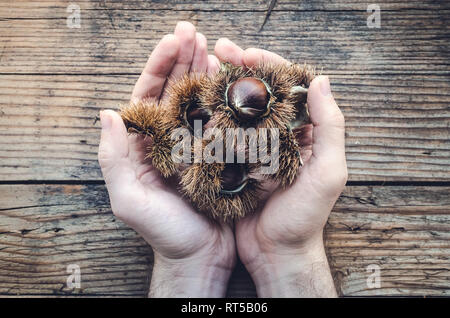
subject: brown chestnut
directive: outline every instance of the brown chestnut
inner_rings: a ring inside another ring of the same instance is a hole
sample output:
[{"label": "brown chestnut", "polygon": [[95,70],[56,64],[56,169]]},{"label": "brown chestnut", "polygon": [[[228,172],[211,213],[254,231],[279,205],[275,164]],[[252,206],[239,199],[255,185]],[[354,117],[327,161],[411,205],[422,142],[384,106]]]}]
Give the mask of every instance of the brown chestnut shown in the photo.
[{"label": "brown chestnut", "polygon": [[197,105],[190,105],[186,110],[185,119],[192,129],[194,128],[194,121],[197,120],[201,120],[202,122],[202,126],[203,126],[210,120],[210,116],[209,112],[205,109],[200,107]]},{"label": "brown chestnut", "polygon": [[226,164],[224,169],[221,175],[221,184],[222,186],[221,193],[227,194],[231,194],[238,193],[244,188],[247,183],[247,176],[243,166],[238,164]]},{"label": "brown chestnut", "polygon": [[245,77],[234,82],[227,88],[226,95],[227,106],[231,108],[235,116],[239,119],[250,120],[259,118],[268,114],[269,110],[270,93],[265,83],[260,79],[252,77]]}]

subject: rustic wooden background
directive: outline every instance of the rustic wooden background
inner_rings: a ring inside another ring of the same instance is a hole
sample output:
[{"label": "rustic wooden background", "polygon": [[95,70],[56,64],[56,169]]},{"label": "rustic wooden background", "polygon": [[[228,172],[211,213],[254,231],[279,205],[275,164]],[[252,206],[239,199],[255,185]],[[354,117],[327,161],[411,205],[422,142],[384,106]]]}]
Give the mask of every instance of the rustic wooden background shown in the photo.
[{"label": "rustic wooden background", "polygon": [[[323,68],[323,73],[330,76],[336,97],[346,117],[347,129],[347,152],[350,180],[331,215],[326,233],[327,249],[337,287],[341,295],[450,295],[450,142],[449,133],[450,111],[450,2],[425,0],[380,0],[381,28],[369,29],[366,24],[368,2],[351,0],[278,1],[264,29],[259,31],[269,5],[266,0],[248,1],[142,1],[74,0],[81,7],[81,29],[71,29],[66,26],[68,1],[14,1],[0,0],[0,295],[47,295],[146,296],[152,265],[152,251],[139,236],[112,215],[97,160],[100,125],[95,119],[100,109],[113,108],[128,99],[133,86],[151,50],[162,36],[173,31],[178,20],[189,20],[208,37],[210,50],[219,37],[227,36],[243,47],[260,47],[272,50],[294,61],[305,61]],[[244,268],[239,264],[230,283],[228,296],[255,296],[254,287]],[[66,286],[68,264],[79,264],[82,274],[81,289],[71,291]],[[366,283],[370,263],[381,268],[381,288],[369,289]]]}]

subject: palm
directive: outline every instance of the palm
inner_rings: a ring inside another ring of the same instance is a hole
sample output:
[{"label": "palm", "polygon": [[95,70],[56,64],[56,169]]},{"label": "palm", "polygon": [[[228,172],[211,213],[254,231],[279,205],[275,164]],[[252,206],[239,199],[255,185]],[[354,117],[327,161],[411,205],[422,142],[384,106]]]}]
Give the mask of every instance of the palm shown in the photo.
[{"label": "palm", "polygon": [[150,242],[156,251],[169,258],[179,258],[191,255],[204,248],[215,247],[229,240],[233,240],[231,230],[226,227],[221,227],[210,222],[194,210],[191,205],[182,199],[173,186],[161,177],[158,171],[153,168],[150,163],[144,160],[148,140],[131,134],[128,138],[129,144],[129,156],[124,160],[123,167],[124,178],[129,179],[130,188],[120,192],[122,197],[114,197],[114,201],[123,202],[124,206],[119,208],[130,212],[124,217],[124,221],[140,232],[146,240]]},{"label": "palm", "polygon": [[[263,252],[271,252],[277,248],[271,242],[277,242],[284,245],[298,242],[303,240],[313,233],[324,226],[328,215],[318,215],[310,208],[316,205],[317,199],[316,193],[319,193],[318,184],[311,176],[317,175],[314,166],[310,164],[312,152],[311,135],[312,129],[311,125],[307,125],[296,135],[302,147],[302,160],[304,164],[300,171],[297,179],[294,185],[286,190],[278,189],[273,185],[266,186],[265,189],[270,196],[263,204],[260,213],[256,213],[239,222],[236,227],[236,232],[238,248],[245,262]],[[270,242],[270,245],[259,244],[255,244],[255,242]],[[295,220],[291,217],[295,215]],[[291,203],[287,206],[287,202]]]},{"label": "palm", "polygon": [[[145,157],[145,149],[152,140],[141,136],[127,135],[124,124],[116,113],[112,115],[116,117],[115,136],[107,136],[112,140],[109,145],[106,140],[100,144],[99,159],[108,189],[112,208],[117,216],[140,233],[160,256],[171,259],[219,253],[227,264],[235,258],[233,232],[228,226],[214,223],[197,213],[192,206],[183,200],[169,181],[163,179],[159,173]],[[177,26],[174,35],[164,37],[152,53],[143,72],[137,82],[132,95],[132,100],[151,99],[164,101],[168,78],[176,78],[187,72],[215,72],[219,69],[217,60],[207,55],[206,38],[195,32],[195,28],[190,24],[182,23]],[[108,157],[109,152],[116,152],[115,158]]]},{"label": "palm", "polygon": [[[261,210],[237,222],[236,227],[236,239],[239,255],[245,264],[251,263],[258,258],[259,253],[283,253],[282,248],[288,246],[299,246],[312,238],[321,237],[323,228],[333,205],[346,181],[347,175],[345,159],[344,132],[344,122],[342,114],[331,96],[323,96],[319,87],[320,81],[313,81],[310,86],[308,96],[308,101],[310,113],[313,124],[306,126],[296,135],[302,149],[301,155],[304,163],[294,184],[286,190],[278,189],[272,185],[265,188],[269,197],[261,202]],[[276,54],[268,51],[257,49],[251,49],[243,50],[227,39],[222,39],[217,42],[215,49],[216,54],[221,61],[252,68],[262,62],[277,63],[290,63]]]},{"label": "palm", "polygon": [[[274,253],[280,250],[280,246],[293,246],[304,245],[310,240],[322,235],[322,230],[325,225],[331,210],[346,181],[345,156],[339,157],[333,156],[325,152],[330,151],[315,143],[314,145],[313,134],[314,129],[312,125],[306,125],[296,136],[302,149],[301,154],[304,164],[300,169],[296,181],[288,189],[267,189],[269,193],[273,192],[263,206],[261,212],[253,215],[239,222],[236,227],[236,237],[239,254],[245,263],[250,262],[262,252]],[[343,134],[343,128],[339,124],[333,128],[333,118],[329,127],[335,135]]]}]

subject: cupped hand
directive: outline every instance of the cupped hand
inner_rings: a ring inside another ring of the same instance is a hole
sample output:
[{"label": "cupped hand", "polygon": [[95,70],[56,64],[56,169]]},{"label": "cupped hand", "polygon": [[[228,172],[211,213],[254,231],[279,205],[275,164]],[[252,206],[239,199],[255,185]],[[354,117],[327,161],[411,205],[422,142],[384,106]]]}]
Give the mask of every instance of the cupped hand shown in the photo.
[{"label": "cupped hand", "polygon": [[[151,296],[221,296],[225,293],[226,284],[236,259],[235,246],[233,233],[229,226],[213,222],[194,211],[191,205],[183,200],[174,188],[163,179],[157,170],[152,167],[151,162],[144,160],[146,147],[151,142],[150,138],[128,134],[120,116],[112,110],[101,111],[102,130],[98,158],[108,191],[113,212],[120,219],[137,231],[153,248],[155,261],[150,291]],[[205,37],[197,31],[191,23],[179,22],[173,34],[165,35],[151,54],[133,90],[132,101],[151,99],[158,101],[165,101],[168,79],[175,79],[187,72],[207,72],[211,75],[219,70],[219,62],[215,56],[207,54],[207,45]]]},{"label": "cupped hand", "polygon": [[[347,182],[347,171],[345,155],[345,129],[344,118],[331,93],[328,77],[320,76],[313,80],[309,88],[307,101],[312,124],[304,127],[295,134],[302,148],[301,153],[304,164],[300,169],[297,179],[288,189],[266,188],[271,192],[261,210],[243,219],[236,224],[236,240],[239,256],[253,278],[260,296],[334,296],[335,292],[323,245],[323,230],[332,208]],[[215,53],[219,60],[251,68],[262,62],[281,63],[289,62],[272,52],[258,49],[243,50],[228,39],[220,39],[216,44]]]}]

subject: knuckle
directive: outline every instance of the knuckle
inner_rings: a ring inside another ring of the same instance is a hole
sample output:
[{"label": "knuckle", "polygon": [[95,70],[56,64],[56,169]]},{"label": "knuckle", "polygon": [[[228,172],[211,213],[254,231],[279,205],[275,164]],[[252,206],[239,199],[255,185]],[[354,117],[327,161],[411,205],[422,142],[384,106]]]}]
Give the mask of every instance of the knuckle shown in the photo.
[{"label": "knuckle", "polygon": [[334,118],[334,122],[337,127],[344,128],[345,126],[345,118],[342,112],[338,107],[337,110],[335,113]]},{"label": "knuckle", "polygon": [[104,180],[107,185],[111,183],[111,178],[115,164],[107,155],[103,155],[100,151],[98,155],[98,160],[101,170]]},{"label": "knuckle", "polygon": [[111,200],[111,208],[112,212],[116,218],[122,221],[125,221],[126,212],[126,208],[123,205],[121,206],[120,202],[118,206],[117,202],[118,204],[117,200]]},{"label": "knuckle", "polygon": [[342,172],[338,174],[337,179],[337,181],[338,187],[339,185],[341,189],[344,188],[348,180],[348,172],[346,168],[342,171]]},{"label": "knuckle", "polygon": [[123,221],[123,214],[122,210],[112,207],[112,211],[115,217],[120,220]]},{"label": "knuckle", "polygon": [[346,166],[340,167],[335,164],[323,163],[320,168],[321,174],[320,178],[330,192],[339,192],[343,190],[348,180],[348,172]]},{"label": "knuckle", "polygon": [[345,186],[347,182],[348,178],[348,172],[346,167],[345,164],[342,168],[342,166],[337,169],[333,169],[333,170],[330,175],[330,183],[331,187],[337,190],[342,190]]},{"label": "knuckle", "polygon": [[99,163],[102,168],[108,165],[109,161],[109,156],[107,151],[101,147],[100,146],[97,157]]}]

